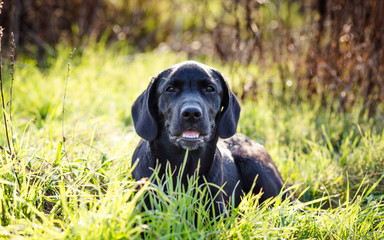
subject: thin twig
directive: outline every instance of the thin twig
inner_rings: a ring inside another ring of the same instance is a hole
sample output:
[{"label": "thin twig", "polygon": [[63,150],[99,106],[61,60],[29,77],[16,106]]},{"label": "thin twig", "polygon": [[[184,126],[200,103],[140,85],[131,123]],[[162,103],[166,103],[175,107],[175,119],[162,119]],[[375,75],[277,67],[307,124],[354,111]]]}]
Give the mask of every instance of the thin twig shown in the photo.
[{"label": "thin twig", "polygon": [[[12,102],[13,94],[12,96],[13,91],[14,73],[14,66],[15,62],[16,50],[15,38],[13,32],[11,34],[11,41],[10,56],[11,60],[10,65],[10,70],[11,80],[10,91],[9,110],[9,117],[11,124],[12,122]],[[13,127],[10,128],[11,132],[11,133],[13,137]]]}]

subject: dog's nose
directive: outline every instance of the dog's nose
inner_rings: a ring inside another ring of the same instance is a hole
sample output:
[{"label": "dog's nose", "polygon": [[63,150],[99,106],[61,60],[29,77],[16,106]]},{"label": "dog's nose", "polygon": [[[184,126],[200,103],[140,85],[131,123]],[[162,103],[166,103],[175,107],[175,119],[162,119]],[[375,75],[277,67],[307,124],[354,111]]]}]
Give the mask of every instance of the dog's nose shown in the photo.
[{"label": "dog's nose", "polygon": [[186,106],[182,108],[181,113],[182,118],[186,120],[187,121],[198,121],[202,116],[202,111],[200,107],[196,106]]}]

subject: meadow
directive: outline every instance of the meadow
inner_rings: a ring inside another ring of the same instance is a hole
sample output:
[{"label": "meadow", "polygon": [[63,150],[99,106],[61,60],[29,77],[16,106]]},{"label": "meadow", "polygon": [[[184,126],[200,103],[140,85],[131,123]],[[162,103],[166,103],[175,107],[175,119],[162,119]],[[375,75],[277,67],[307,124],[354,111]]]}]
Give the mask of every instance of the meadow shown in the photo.
[{"label": "meadow", "polygon": [[[242,100],[242,110],[238,131],[265,145],[298,201],[290,202],[277,198],[259,206],[257,200],[261,195],[247,195],[238,208],[229,209],[230,215],[219,215],[212,219],[206,209],[210,205],[199,200],[196,193],[206,193],[206,186],[197,186],[195,179],[191,179],[190,188],[184,189],[180,185],[166,193],[161,186],[156,186],[146,182],[139,183],[144,186],[137,191],[138,182],[132,181],[130,164],[132,154],[139,141],[133,127],[130,110],[134,100],[146,87],[151,77],[167,67],[187,59],[188,55],[159,50],[133,55],[128,47],[117,46],[96,45],[76,50],[59,46],[57,56],[48,58],[43,68],[34,60],[21,55],[15,63],[13,75],[9,73],[10,63],[5,61],[2,73],[5,105],[4,113],[7,120],[9,136],[7,140],[3,115],[0,121],[0,219],[0,238],[9,239],[254,239],[384,239],[384,209],[384,123],[383,111],[373,118],[359,117],[359,108],[345,113],[339,111],[330,103],[325,107],[316,99],[310,102],[284,99],[279,95],[279,80],[274,81],[278,74],[276,69],[261,69],[256,66],[229,66],[207,58],[195,59],[219,69],[227,78],[234,91],[239,92],[240,87],[247,77],[244,72],[258,79],[258,96]],[[154,210],[146,210],[142,200],[144,196],[155,192],[157,197],[151,197]],[[274,84],[274,92],[270,91],[269,84]]]}]

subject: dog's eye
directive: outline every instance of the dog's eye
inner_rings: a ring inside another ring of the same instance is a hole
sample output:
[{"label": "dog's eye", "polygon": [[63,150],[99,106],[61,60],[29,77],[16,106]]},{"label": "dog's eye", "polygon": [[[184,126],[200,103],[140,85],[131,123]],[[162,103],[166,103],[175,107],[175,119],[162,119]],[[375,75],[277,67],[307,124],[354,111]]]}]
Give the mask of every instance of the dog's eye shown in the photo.
[{"label": "dog's eye", "polygon": [[165,90],[168,92],[175,92],[176,90],[176,88],[172,86],[170,86]]},{"label": "dog's eye", "polygon": [[206,91],[209,92],[214,92],[215,90],[212,86],[208,86],[207,88],[206,86]]}]

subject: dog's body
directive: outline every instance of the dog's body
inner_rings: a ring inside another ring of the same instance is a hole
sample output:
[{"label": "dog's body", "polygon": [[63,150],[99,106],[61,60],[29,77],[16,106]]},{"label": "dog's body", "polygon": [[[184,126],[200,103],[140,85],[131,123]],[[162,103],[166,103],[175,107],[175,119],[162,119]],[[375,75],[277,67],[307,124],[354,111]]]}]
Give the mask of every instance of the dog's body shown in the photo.
[{"label": "dog's body", "polygon": [[216,70],[205,65],[191,61],[187,61],[174,66],[162,72],[149,83],[148,89],[141,94],[132,107],[132,115],[136,131],[143,138],[133,154],[132,163],[137,165],[133,172],[133,177],[137,180],[151,177],[156,164],[160,164],[160,176],[165,175],[165,169],[168,163],[174,173],[172,177],[176,178],[184,160],[186,151],[189,151],[180,181],[186,185],[188,176],[199,173],[199,181],[205,180],[218,186],[223,186],[224,192],[219,191],[217,187],[209,187],[213,196],[217,196],[215,200],[220,211],[221,206],[233,201],[236,207],[239,204],[242,194],[250,191],[257,176],[256,184],[253,189],[254,193],[263,192],[261,201],[279,194],[283,186],[283,181],[274,163],[264,148],[250,139],[240,134],[235,134],[240,113],[240,106],[221,74]]}]

